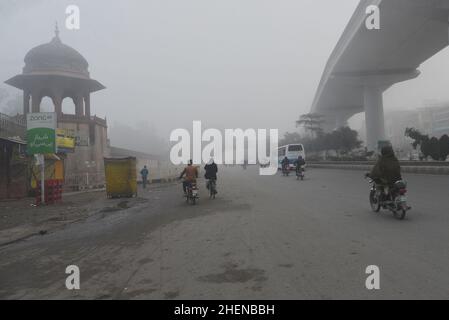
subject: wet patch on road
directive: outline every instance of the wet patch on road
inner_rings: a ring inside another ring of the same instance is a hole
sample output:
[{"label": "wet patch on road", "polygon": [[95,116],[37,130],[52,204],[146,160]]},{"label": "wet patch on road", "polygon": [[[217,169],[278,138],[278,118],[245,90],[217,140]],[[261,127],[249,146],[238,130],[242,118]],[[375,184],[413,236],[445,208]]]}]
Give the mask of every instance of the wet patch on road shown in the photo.
[{"label": "wet patch on road", "polygon": [[220,273],[211,274],[199,277],[198,280],[202,282],[214,283],[218,284],[227,283],[245,283],[251,281],[259,282],[263,282],[267,280],[264,270],[255,268],[247,268],[243,269],[234,264],[226,264],[225,267],[225,271]]},{"label": "wet patch on road", "polygon": [[168,292],[164,293],[164,299],[175,299],[180,295],[179,291],[171,291],[173,292]]},{"label": "wet patch on road", "polygon": [[280,264],[277,266],[284,268],[292,268],[294,265],[290,263],[286,264]]}]

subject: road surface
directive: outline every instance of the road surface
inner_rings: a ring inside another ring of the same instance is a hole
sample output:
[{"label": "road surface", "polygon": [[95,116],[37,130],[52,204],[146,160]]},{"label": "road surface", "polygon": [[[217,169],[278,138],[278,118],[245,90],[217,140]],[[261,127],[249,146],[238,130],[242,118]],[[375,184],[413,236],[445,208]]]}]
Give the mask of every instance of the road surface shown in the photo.
[{"label": "road surface", "polygon": [[[181,195],[181,186],[177,184],[157,185],[140,194],[144,199],[130,209],[100,211],[84,221],[74,223],[58,231],[0,248],[0,298],[129,299],[355,299],[449,298],[449,180],[447,176],[418,175],[407,174],[410,203],[413,207],[405,221],[398,221],[389,213],[371,213],[368,202],[368,184],[360,171],[325,169],[308,169],[305,181],[298,181],[292,176],[259,176],[257,167],[220,168],[217,200],[207,199],[203,180],[200,203],[195,206],[187,205]],[[65,286],[67,265],[78,265],[81,275],[81,290],[68,291]],[[380,290],[367,290],[365,269],[369,264],[380,267]]]}]

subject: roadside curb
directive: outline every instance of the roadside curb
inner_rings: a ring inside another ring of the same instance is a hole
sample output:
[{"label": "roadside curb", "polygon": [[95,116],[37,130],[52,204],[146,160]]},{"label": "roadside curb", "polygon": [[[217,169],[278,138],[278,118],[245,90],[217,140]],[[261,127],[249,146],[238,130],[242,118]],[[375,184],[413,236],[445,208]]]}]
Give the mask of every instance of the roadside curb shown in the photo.
[{"label": "roadside curb", "polygon": [[[425,166],[401,166],[401,171],[407,173],[431,174],[436,175],[449,175],[449,167]],[[372,165],[366,165],[360,164],[362,165],[348,164],[321,164],[313,163],[311,164],[307,164],[307,167],[312,168],[326,168],[331,169],[354,170],[369,171],[372,169]]]}]

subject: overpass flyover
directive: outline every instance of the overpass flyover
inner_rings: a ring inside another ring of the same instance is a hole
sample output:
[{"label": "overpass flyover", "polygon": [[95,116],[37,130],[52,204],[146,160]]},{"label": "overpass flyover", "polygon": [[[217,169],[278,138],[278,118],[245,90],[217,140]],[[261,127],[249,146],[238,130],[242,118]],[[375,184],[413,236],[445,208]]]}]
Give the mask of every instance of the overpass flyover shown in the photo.
[{"label": "overpass flyover", "polygon": [[[310,112],[322,114],[325,118],[325,130],[329,131],[346,124],[348,119],[356,113],[365,112],[368,150],[377,150],[377,141],[385,139],[383,104],[383,92],[396,83],[415,78],[420,74],[418,68],[425,61],[446,47],[449,43],[449,0],[361,0],[331,55],[327,63],[320,82]],[[377,5],[380,10],[380,29],[369,30],[365,24],[368,17],[367,7],[371,5]]]}]

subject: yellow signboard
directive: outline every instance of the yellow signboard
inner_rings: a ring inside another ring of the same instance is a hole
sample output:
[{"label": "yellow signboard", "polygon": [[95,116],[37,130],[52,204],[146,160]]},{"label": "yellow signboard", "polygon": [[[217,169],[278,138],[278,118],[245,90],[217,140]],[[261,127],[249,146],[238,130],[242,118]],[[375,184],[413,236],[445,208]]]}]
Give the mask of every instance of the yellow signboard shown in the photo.
[{"label": "yellow signboard", "polygon": [[74,152],[75,146],[75,134],[74,130],[68,129],[62,129],[58,128],[56,131],[56,143],[58,150],[58,152]]}]

